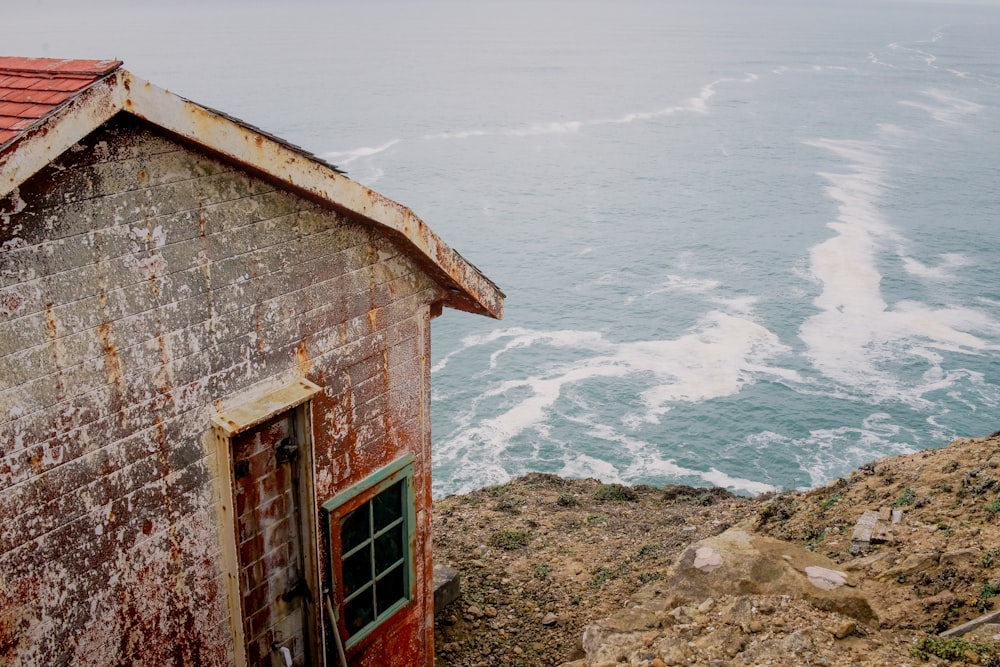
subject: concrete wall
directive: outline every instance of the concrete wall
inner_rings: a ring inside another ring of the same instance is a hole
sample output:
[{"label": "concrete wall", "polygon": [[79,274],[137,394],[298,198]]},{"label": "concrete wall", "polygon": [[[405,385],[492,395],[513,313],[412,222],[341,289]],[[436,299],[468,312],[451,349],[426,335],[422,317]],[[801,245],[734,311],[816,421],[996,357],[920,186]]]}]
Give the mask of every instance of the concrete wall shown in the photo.
[{"label": "concrete wall", "polygon": [[[0,663],[12,665],[229,665],[234,653],[223,577],[209,417],[257,388],[303,375],[326,389],[312,401],[316,505],[408,450],[418,456],[415,484],[418,490],[417,552],[429,569],[429,305],[443,294],[396,246],[373,229],[344,218],[158,134],[136,121],[120,117],[76,146],[0,203]],[[360,659],[363,664],[418,664],[427,660],[432,634],[428,574],[393,639],[375,639]],[[401,650],[407,654],[388,662],[383,652]]]}]

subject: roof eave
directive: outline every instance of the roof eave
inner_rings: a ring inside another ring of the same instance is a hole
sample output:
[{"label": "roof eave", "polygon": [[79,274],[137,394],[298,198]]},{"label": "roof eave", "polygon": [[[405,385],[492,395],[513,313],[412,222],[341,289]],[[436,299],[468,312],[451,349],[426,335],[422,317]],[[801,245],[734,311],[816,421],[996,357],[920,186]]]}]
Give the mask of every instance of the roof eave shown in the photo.
[{"label": "roof eave", "polygon": [[5,197],[28,179],[112,117],[121,111],[123,104],[122,72],[120,70],[95,82],[27,130],[12,143],[0,150],[0,198]]},{"label": "roof eave", "polygon": [[118,70],[86,89],[0,153],[0,198],[5,196],[117,113],[124,111],[217,154],[267,176],[326,205],[383,227],[406,243],[443,289],[445,306],[502,319],[504,295],[497,286],[441,239],[411,210],[340,174],[333,168],[267,135],[158,87],[123,70]]}]

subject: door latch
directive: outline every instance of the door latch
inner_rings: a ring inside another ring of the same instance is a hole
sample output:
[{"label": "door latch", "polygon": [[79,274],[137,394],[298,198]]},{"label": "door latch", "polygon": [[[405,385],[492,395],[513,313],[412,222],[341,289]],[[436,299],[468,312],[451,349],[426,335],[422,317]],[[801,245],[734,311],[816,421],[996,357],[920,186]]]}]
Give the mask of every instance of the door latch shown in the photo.
[{"label": "door latch", "polygon": [[292,438],[288,437],[280,441],[276,448],[276,460],[279,465],[292,462],[298,458],[299,452],[298,447]]}]

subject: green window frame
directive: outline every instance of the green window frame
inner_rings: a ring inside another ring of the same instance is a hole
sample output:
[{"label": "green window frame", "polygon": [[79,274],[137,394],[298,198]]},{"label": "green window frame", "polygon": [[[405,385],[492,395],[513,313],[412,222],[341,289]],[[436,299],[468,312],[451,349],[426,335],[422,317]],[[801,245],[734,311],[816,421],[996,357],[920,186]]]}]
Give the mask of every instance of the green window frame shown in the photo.
[{"label": "green window frame", "polygon": [[415,567],[413,549],[415,522],[415,500],[413,486],[414,456],[406,455],[324,503],[327,520],[331,574],[336,598],[339,607],[340,631],[348,649],[358,644],[415,597]]}]

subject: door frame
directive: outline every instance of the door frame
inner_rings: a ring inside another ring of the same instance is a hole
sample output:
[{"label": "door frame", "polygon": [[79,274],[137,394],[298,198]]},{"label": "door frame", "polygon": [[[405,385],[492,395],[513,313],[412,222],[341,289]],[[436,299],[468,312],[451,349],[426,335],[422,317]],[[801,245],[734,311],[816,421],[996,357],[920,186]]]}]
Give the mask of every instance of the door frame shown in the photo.
[{"label": "door frame", "polygon": [[275,389],[245,395],[230,403],[232,407],[214,413],[211,417],[212,427],[207,435],[215,460],[216,504],[229,620],[236,667],[247,667],[245,620],[241,591],[238,534],[236,519],[232,440],[236,436],[286,412],[292,412],[294,434],[302,440],[298,444],[298,496],[304,575],[315,600],[305,606],[307,633],[307,653],[314,665],[325,665],[325,653],[323,642],[318,545],[318,519],[316,507],[314,482],[315,474],[312,429],[311,398],[324,389],[303,377]]}]

